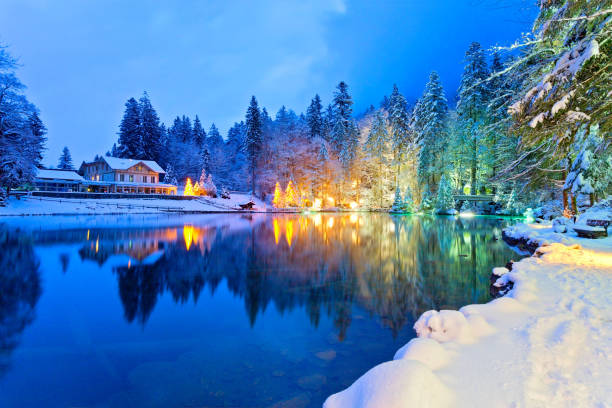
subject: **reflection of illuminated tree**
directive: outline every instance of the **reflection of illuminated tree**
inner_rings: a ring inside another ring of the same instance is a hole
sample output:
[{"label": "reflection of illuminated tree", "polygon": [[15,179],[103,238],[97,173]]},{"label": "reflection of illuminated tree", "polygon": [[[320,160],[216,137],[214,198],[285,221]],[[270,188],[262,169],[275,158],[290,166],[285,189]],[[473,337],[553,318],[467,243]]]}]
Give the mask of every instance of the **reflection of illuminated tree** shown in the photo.
[{"label": "reflection of illuminated tree", "polygon": [[271,304],[281,313],[303,307],[313,326],[317,326],[325,314],[331,319],[340,339],[344,338],[352,320],[353,306],[358,305],[377,317],[395,335],[424,311],[433,308],[455,308],[467,303],[489,300],[488,283],[490,267],[507,262],[506,253],[494,249],[499,242],[491,241],[491,231],[495,224],[495,220],[405,216],[393,217],[384,214],[363,216],[317,214],[311,217],[287,215],[252,224],[252,228],[235,230],[190,226],[189,246],[183,233],[170,234],[175,238],[164,244],[163,253],[154,263],[115,268],[127,320],[145,322],[162,293],[169,292],[176,302],[196,301],[206,286],[212,293],[223,280],[230,291],[243,299],[246,313],[252,325]]},{"label": "reflection of illuminated tree", "polygon": [[9,368],[11,352],[17,347],[21,333],[35,319],[35,308],[42,291],[39,273],[39,263],[34,254],[31,241],[26,237],[0,229],[0,376]]}]

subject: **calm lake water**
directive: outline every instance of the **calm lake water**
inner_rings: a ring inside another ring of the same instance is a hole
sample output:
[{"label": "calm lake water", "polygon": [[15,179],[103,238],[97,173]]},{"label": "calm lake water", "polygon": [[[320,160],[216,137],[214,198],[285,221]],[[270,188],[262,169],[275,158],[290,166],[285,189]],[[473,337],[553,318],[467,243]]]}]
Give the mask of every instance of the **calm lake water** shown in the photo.
[{"label": "calm lake water", "polygon": [[491,218],[445,218],[356,213],[304,215],[236,215],[97,217],[31,217],[0,220],[0,329],[0,407],[319,407],[327,396],[346,387],[374,365],[392,359],[395,351],[414,336],[412,325],[421,312],[489,301],[490,269],[520,257],[499,240],[503,226],[514,221]]}]

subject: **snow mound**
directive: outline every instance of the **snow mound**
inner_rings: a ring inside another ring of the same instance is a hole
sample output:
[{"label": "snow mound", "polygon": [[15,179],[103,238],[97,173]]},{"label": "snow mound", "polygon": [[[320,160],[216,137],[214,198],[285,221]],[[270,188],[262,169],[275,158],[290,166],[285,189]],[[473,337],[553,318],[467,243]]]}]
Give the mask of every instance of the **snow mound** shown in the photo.
[{"label": "snow mound", "polygon": [[432,407],[452,407],[453,396],[450,390],[442,384],[438,377],[425,365],[417,361],[406,359],[401,359],[383,363],[369,370],[346,390],[330,396],[324,403],[323,408],[392,408],[419,407],[423,408]]},{"label": "snow mound", "polygon": [[435,340],[427,338],[417,338],[413,339],[397,351],[393,359],[398,360],[402,359],[419,361],[431,369],[436,370],[446,365],[450,360],[450,356],[447,350],[445,350],[443,346]]},{"label": "snow mound", "polygon": [[491,334],[494,330],[480,314],[465,314],[460,311],[448,310],[439,311],[431,310],[422,314],[415,324],[414,328],[419,338],[430,338],[442,342],[454,341],[463,344],[467,344],[475,342],[479,337]]}]

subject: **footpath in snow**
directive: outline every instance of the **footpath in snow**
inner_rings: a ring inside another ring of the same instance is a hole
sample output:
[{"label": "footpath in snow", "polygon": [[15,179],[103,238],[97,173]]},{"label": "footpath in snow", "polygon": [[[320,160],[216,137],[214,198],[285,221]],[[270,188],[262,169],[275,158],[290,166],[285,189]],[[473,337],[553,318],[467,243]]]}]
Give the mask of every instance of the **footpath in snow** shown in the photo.
[{"label": "footpath in snow", "polygon": [[499,275],[498,284],[513,283],[513,288],[504,296],[486,304],[465,306],[458,311],[427,311],[414,323],[418,336],[398,351],[393,360],[374,367],[347,389],[329,397],[323,408],[369,407],[612,407],[612,237],[595,240],[584,239],[554,232],[551,224],[520,224],[507,230],[505,234],[542,245],[533,256],[514,263],[511,272],[504,268],[495,268],[494,272]]},{"label": "footpath in snow", "polygon": [[134,214],[166,213],[179,212],[227,212],[238,211],[240,204],[244,204],[252,200],[255,202],[255,211],[266,211],[266,205],[262,201],[245,194],[235,194],[229,199],[202,197],[191,200],[169,200],[151,198],[115,199],[77,199],[46,197],[22,197],[18,199],[12,196],[5,207],[0,207],[0,216],[39,215],[114,214],[121,214],[125,213]]}]

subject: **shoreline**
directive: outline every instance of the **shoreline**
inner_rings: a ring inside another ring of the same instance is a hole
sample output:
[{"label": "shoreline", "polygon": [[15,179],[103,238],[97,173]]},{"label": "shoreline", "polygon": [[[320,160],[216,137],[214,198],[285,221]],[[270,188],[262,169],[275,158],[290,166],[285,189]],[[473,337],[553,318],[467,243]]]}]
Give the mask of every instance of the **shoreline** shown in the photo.
[{"label": "shoreline", "polygon": [[552,232],[552,225],[534,225],[518,224],[503,230],[503,240],[509,244],[515,243],[532,253],[507,267],[493,268],[492,284],[504,294],[484,304],[465,305],[458,310],[430,311],[423,313],[414,325],[417,336],[397,351],[393,359],[371,369],[346,389],[328,397],[323,408],[424,406],[433,407],[548,406],[591,407],[612,400],[612,391],[604,386],[612,382],[612,363],[609,358],[612,346],[605,341],[612,336],[611,318],[612,310],[608,298],[612,285],[612,238],[590,240]]}]

